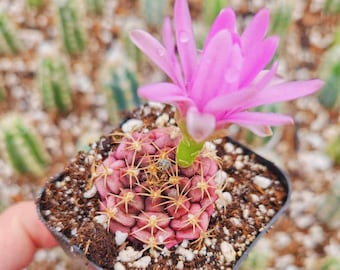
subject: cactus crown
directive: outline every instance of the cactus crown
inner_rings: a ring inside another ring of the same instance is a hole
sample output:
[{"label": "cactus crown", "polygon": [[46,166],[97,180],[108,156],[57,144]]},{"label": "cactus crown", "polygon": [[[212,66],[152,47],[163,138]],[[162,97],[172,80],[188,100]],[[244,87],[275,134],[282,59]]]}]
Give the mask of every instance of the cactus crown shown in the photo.
[{"label": "cactus crown", "polygon": [[215,175],[218,170],[218,163],[215,154],[207,150],[202,152],[190,168],[181,168],[175,162],[176,149],[180,139],[179,129],[175,127],[153,129],[155,130],[147,131],[128,133],[116,133],[112,135],[119,144],[115,150],[107,157],[103,163],[93,167],[92,176],[101,198],[101,213],[106,219],[107,229],[114,233],[120,232],[127,233],[131,242],[143,243],[146,248],[151,250],[151,254],[162,246],[169,248],[185,240],[191,240],[198,239],[207,233],[209,221],[213,211],[213,204],[217,198],[216,191]]}]

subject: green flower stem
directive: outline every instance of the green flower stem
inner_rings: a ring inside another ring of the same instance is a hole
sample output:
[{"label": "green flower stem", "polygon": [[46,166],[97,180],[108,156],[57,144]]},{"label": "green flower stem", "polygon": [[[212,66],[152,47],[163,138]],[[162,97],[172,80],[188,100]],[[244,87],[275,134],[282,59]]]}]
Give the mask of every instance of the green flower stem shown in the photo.
[{"label": "green flower stem", "polygon": [[180,167],[184,167],[185,168],[191,166],[201,151],[203,147],[205,142],[197,142],[188,134],[185,123],[184,121],[178,121],[178,124],[182,132],[182,138],[179,145],[177,149],[176,158],[177,163]]}]

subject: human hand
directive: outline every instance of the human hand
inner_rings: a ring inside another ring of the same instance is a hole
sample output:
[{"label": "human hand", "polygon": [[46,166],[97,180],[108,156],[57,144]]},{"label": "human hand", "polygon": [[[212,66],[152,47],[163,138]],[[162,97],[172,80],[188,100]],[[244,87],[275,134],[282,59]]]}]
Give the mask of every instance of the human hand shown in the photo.
[{"label": "human hand", "polygon": [[40,248],[50,248],[57,245],[56,241],[39,219],[36,212],[36,207],[32,201],[27,202],[22,202],[12,206],[3,212],[0,216],[0,266],[1,270],[14,270],[21,269],[27,266],[32,260],[36,251]]}]

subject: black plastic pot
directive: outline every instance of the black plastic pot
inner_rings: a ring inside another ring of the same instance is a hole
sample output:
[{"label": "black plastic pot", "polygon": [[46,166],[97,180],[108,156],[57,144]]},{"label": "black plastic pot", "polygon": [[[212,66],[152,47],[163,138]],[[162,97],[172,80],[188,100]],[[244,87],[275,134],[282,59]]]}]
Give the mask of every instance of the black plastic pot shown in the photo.
[{"label": "black plastic pot", "polygon": [[[282,185],[286,190],[287,195],[279,211],[273,216],[269,222],[261,232],[259,232],[253,242],[249,245],[247,249],[243,254],[238,260],[232,270],[237,270],[241,265],[246,258],[247,258],[248,254],[256,244],[259,239],[265,235],[265,234],[279,218],[284,212],[287,209],[291,194],[291,186],[289,178],[273,163],[258,155],[254,152],[248,148],[241,144],[229,138],[227,139],[235,145],[242,148],[245,154],[249,154],[254,155],[257,162],[267,167],[269,171],[275,175]],[[52,233],[66,253],[72,257],[74,263],[80,265],[84,268],[86,267],[89,269],[103,269],[94,262],[87,259],[82,250],[80,250],[76,245],[71,245],[69,239],[59,231],[49,225],[49,223],[45,220],[40,206],[44,197],[46,189],[44,188],[38,197],[37,202],[37,208],[39,216],[42,221]],[[55,182],[59,181],[64,177],[62,172],[61,174],[57,175],[50,180],[50,182]]]}]

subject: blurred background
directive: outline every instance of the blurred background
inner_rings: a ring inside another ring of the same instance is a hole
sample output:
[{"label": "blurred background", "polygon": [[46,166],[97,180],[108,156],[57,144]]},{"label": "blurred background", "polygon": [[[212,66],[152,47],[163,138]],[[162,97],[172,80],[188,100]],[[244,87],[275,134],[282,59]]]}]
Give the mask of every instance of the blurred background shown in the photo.
[{"label": "blurred background", "polygon": [[[173,2],[169,0],[0,0],[0,212],[10,205],[23,200],[34,199],[45,181],[63,169],[64,164],[70,160],[78,150],[88,150],[88,144],[109,132],[118,124],[124,110],[131,110],[143,102],[135,93],[139,85],[165,79],[164,75],[148,61],[128,39],[128,30],[140,28],[159,35],[164,15],[171,15]],[[290,103],[261,107],[256,110],[279,112],[291,115],[295,120],[295,126],[276,128],[271,138],[261,139],[232,125],[229,130],[230,136],[239,140],[278,165],[290,176],[293,187],[292,200],[288,211],[253,250],[241,270],[274,269],[294,270],[301,269],[340,269],[340,115],[340,0],[308,0],[288,1],[270,0],[189,0],[198,45],[202,46],[206,34],[213,20],[223,6],[229,6],[236,9],[239,33],[258,10],[264,6],[271,11],[270,34],[279,35],[281,40],[275,59],[279,61],[279,74],[287,80],[322,78],[326,82],[324,88],[316,95]],[[28,269],[75,269],[59,247],[51,251],[40,251]]]}]

